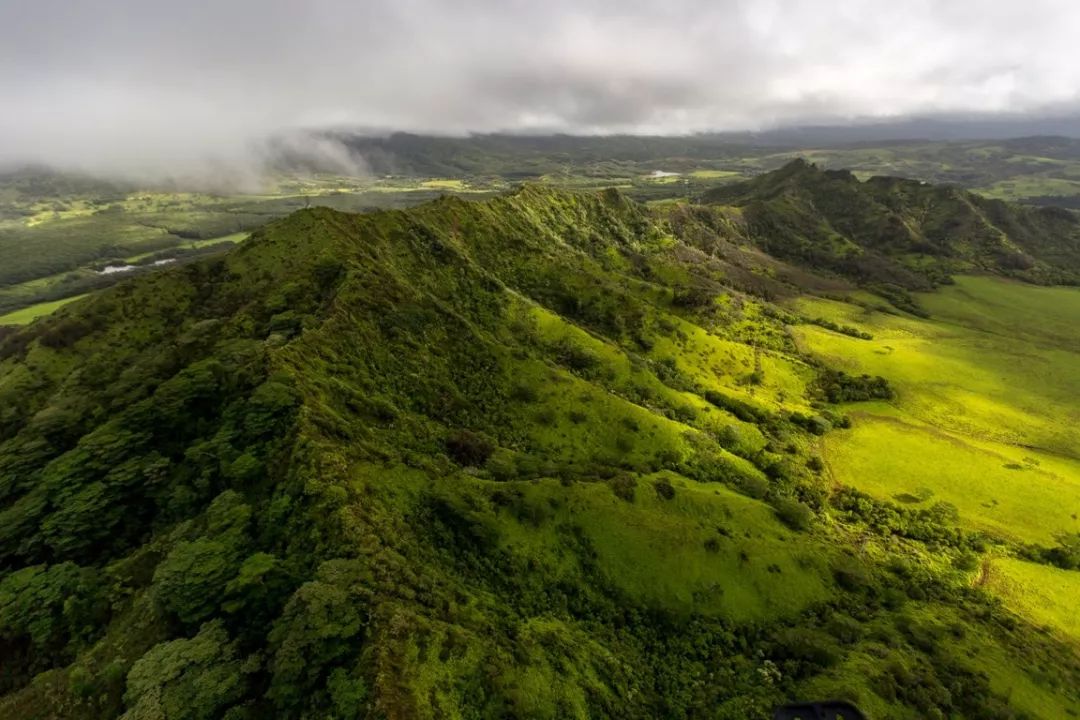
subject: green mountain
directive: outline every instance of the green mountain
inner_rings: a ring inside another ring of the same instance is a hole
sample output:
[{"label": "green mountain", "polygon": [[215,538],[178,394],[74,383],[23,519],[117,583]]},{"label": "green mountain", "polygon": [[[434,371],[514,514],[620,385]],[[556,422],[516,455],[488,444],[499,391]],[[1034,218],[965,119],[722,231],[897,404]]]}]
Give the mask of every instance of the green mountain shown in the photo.
[{"label": "green mountain", "polygon": [[[413,209],[356,215],[312,208],[271,224],[226,255],[126,281],[0,339],[0,716],[24,718],[764,718],[777,703],[826,696],[848,696],[877,717],[1049,718],[1080,706],[1080,639],[1042,629],[982,586],[989,557],[1020,557],[1068,576],[1072,545],[1046,547],[966,524],[949,502],[907,506],[838,484],[821,454],[821,438],[851,425],[852,406],[894,397],[889,380],[827,366],[797,343],[791,327],[810,322],[855,342],[871,342],[863,330],[792,309],[800,295],[859,293],[852,280],[889,281],[884,269],[865,276],[840,261],[860,254],[902,271],[907,289],[939,281],[946,269],[1015,269],[992,259],[998,247],[1032,258],[1031,276],[1051,280],[1054,257],[1072,258],[1067,234],[1028,240],[1035,227],[1071,228],[1071,219],[1005,206],[995,222],[966,195],[891,181],[865,182],[791,166],[710,200],[723,205],[644,207],[612,191],[587,195],[528,186],[483,203],[446,198]],[[949,219],[927,219],[881,240],[871,230],[934,204],[955,197],[966,240],[934,235]],[[826,198],[835,184],[854,205],[847,216]],[[927,242],[925,267],[913,258],[910,243]],[[984,238],[991,225],[1008,237]]]},{"label": "green mountain", "polygon": [[958,188],[932,185],[920,181],[875,176],[862,183],[848,171],[825,171],[797,159],[777,171],[740,183],[719,187],[704,194],[705,203],[732,205],[741,209],[751,235],[765,251],[814,267],[839,272],[861,283],[893,283],[912,289],[928,289],[960,272],[995,272],[1038,283],[1080,284],[1080,218],[1063,209],[1027,207],[986,198]]}]

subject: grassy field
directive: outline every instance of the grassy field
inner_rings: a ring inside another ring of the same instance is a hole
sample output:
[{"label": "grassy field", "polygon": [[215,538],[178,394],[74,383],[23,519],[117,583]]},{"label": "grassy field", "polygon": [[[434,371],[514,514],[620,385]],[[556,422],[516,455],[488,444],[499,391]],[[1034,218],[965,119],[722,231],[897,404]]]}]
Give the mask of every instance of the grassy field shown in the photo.
[{"label": "grassy field", "polygon": [[[765,620],[792,616],[811,603],[826,598],[831,551],[823,544],[783,527],[769,506],[713,484],[701,484],[672,473],[662,473],[637,480],[632,502],[617,497],[608,482],[578,483],[567,486],[554,479],[499,484],[464,478],[452,480],[456,492],[464,485],[474,485],[476,494],[500,486],[520,494],[520,506],[531,508],[532,523],[522,523],[509,513],[497,513],[487,519],[505,549],[564,575],[574,570],[566,563],[565,528],[579,527],[594,551],[601,571],[637,602],[683,615],[692,611],[739,621]],[[673,500],[660,499],[652,485],[663,477],[676,489]],[[392,486],[379,480],[383,492],[400,493],[403,480],[399,475]],[[412,492],[421,492],[425,482],[414,478]]]},{"label": "grassy field", "polygon": [[980,188],[980,193],[990,197],[1007,200],[1037,196],[1075,197],[1080,194],[1080,181],[1054,177],[1031,176],[999,181],[988,187]]},{"label": "grassy field", "polygon": [[716,179],[737,177],[741,174],[732,170],[702,169],[700,170],[694,170],[688,174],[692,177],[702,179]]},{"label": "grassy field", "polygon": [[886,413],[869,412],[854,413],[854,428],[838,432],[826,442],[826,458],[837,481],[912,507],[927,507],[941,500],[954,504],[969,525],[997,535],[1050,544],[1059,532],[1080,532],[1080,522],[1075,517],[1080,508],[1080,464],[1072,463],[1043,467],[1051,458],[1008,445],[974,441],[927,425],[910,423]]},{"label": "grassy field", "polygon": [[[957,507],[961,524],[1006,538],[1052,545],[1059,535],[1080,532],[1080,437],[1075,399],[1080,391],[1080,290],[1030,286],[1000,279],[961,276],[955,285],[919,298],[932,317],[920,319],[835,301],[802,299],[794,304],[800,313],[858,327],[875,335],[873,340],[859,340],[807,324],[792,329],[802,348],[849,372],[888,377],[896,392],[894,401],[849,405],[854,427],[829,434],[822,445],[832,480],[911,507],[927,507],[942,500]],[[1076,599],[1080,596],[1080,574],[1010,558],[994,558],[985,586],[1017,613],[1072,640],[1080,639]]]},{"label": "grassy field", "polygon": [[59,308],[84,296],[80,295],[60,300],[42,303],[23,308],[4,315],[0,315],[0,325],[22,325],[27,324],[40,317],[50,314]]},{"label": "grassy field", "polygon": [[808,324],[793,330],[802,348],[849,372],[884,376],[895,386],[896,398],[889,404],[852,406],[854,428],[831,435],[825,445],[834,479],[892,499],[926,497],[925,505],[942,499],[957,506],[962,519],[976,527],[1029,540],[1050,541],[1055,533],[1080,531],[1080,458],[1080,412],[1073,401],[1080,391],[1080,332],[1072,324],[1080,309],[1080,291],[1066,288],[1041,288],[996,279],[963,277],[955,285],[919,298],[932,315],[931,320],[886,313],[852,304],[822,300],[800,300],[795,307],[805,315],[856,326],[874,335],[873,340],[860,340]]},{"label": "grassy field", "polygon": [[1037,624],[1080,642],[1080,614],[1077,609],[1080,596],[1080,572],[1070,571],[1009,558],[1002,558],[994,561],[986,586],[1001,598],[1014,611],[1031,619]]}]

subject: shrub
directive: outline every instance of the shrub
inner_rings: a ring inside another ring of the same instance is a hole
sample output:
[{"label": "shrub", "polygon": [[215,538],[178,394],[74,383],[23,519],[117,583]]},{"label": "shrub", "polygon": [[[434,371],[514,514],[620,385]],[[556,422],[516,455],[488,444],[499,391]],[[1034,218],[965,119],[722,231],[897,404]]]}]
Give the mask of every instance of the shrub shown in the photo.
[{"label": "shrub", "polygon": [[850,336],[855,338],[869,340],[873,339],[873,335],[850,326],[839,324],[824,318],[812,318],[807,320],[808,323],[822,327],[838,333]]},{"label": "shrub", "polygon": [[659,498],[666,500],[672,500],[675,496],[675,489],[668,478],[664,477],[654,481],[653,486]]},{"label": "shrub", "polygon": [[789,498],[782,498],[777,501],[776,508],[776,514],[783,523],[793,530],[802,531],[809,527],[813,517],[813,512],[806,504]]},{"label": "shrub", "polygon": [[651,367],[653,372],[658,379],[666,385],[677,390],[690,390],[693,385],[692,381],[679,369],[677,362],[674,357],[665,357],[651,363]]},{"label": "shrub", "polygon": [[769,483],[764,479],[755,475],[744,475],[739,477],[737,484],[737,489],[741,492],[749,497],[759,500],[765,498],[769,490]]},{"label": "shrub", "polygon": [[717,443],[724,449],[731,451],[737,448],[740,443],[740,435],[738,430],[735,426],[728,425],[720,430],[716,437]]},{"label": "shrub", "polygon": [[511,398],[516,401],[529,403],[536,402],[538,398],[538,394],[534,386],[523,383],[519,383],[513,387],[511,394]]},{"label": "shrub", "polygon": [[768,420],[768,413],[748,403],[713,390],[706,390],[703,395],[704,399],[715,406],[731,413],[744,422],[760,423]]},{"label": "shrub", "polygon": [[788,480],[794,477],[795,473],[791,462],[784,458],[777,458],[775,457],[768,460],[764,466],[763,471],[768,478],[775,481],[779,481]]},{"label": "shrub", "polygon": [[501,482],[510,480],[516,477],[518,472],[514,456],[511,452],[500,448],[493,451],[486,463],[485,467],[491,474],[494,479]]},{"label": "shrub", "polygon": [[398,418],[398,409],[389,401],[383,398],[375,397],[371,397],[366,400],[366,410],[374,420],[381,424],[389,424]]},{"label": "shrub", "polygon": [[828,667],[836,663],[840,657],[840,651],[834,639],[821,631],[803,628],[785,628],[777,633],[774,638],[774,655],[782,659],[800,661],[809,665],[811,669]]},{"label": "shrub", "polygon": [[636,478],[628,474],[620,474],[610,480],[609,484],[614,494],[619,498],[627,502],[634,502],[637,483]]},{"label": "shrub", "polygon": [[853,644],[859,641],[863,637],[864,631],[862,624],[851,617],[840,613],[835,613],[829,620],[826,625],[826,631],[833,637],[845,644]]},{"label": "shrub", "polygon": [[468,430],[457,430],[450,434],[445,442],[446,449],[450,457],[460,465],[468,467],[479,467],[490,457],[496,447],[492,441],[482,434]]},{"label": "shrub", "polygon": [[822,372],[817,381],[817,388],[830,403],[865,401],[876,399],[888,400],[894,398],[894,392],[886,379],[880,376],[872,377],[866,374],[859,376],[849,375],[843,371],[826,369]]},{"label": "shrub", "polygon": [[850,557],[841,557],[835,564],[833,568],[833,576],[838,585],[845,590],[855,592],[869,585],[870,579],[865,567],[855,559]]},{"label": "shrub", "polygon": [[345,267],[336,257],[323,255],[317,260],[313,268],[313,276],[317,286],[325,290],[331,289],[335,286],[345,273]]},{"label": "shrub", "polygon": [[543,408],[537,412],[535,416],[536,422],[544,426],[551,426],[556,424],[557,418],[555,411],[549,408]]},{"label": "shrub", "polygon": [[596,356],[572,341],[565,339],[556,344],[555,352],[558,362],[572,371],[581,374],[586,374],[597,367],[600,361]]},{"label": "shrub", "polygon": [[672,419],[685,424],[691,424],[697,417],[697,410],[692,406],[686,405],[682,405],[675,408],[671,411]]},{"label": "shrub", "polygon": [[798,412],[794,412],[788,417],[793,423],[805,429],[815,435],[822,435],[832,429],[832,424],[823,415],[815,415],[809,416]]},{"label": "shrub", "polygon": [[693,310],[711,307],[714,303],[715,293],[708,288],[697,286],[677,288],[674,292],[672,302],[673,306],[686,309]]}]

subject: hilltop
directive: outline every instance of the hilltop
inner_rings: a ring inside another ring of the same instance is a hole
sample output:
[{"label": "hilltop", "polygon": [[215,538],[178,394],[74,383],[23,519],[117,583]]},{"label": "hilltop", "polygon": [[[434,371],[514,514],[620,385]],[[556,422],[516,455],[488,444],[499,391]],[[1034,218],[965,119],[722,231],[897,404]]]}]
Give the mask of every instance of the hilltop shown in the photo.
[{"label": "hilltop", "polygon": [[1080,283],[1080,218],[1060,208],[1035,208],[986,198],[962,189],[893,177],[875,176],[860,182],[850,171],[827,171],[798,158],[777,171],[746,181],[716,188],[704,194],[704,203],[736,206],[741,210],[753,238],[765,251],[813,267],[840,273],[862,283],[891,283],[910,289],[928,289],[948,280],[954,273],[991,272],[1045,284]]},{"label": "hilltop", "polygon": [[[836,482],[821,439],[859,427],[858,408],[896,398],[889,378],[848,372],[808,351],[797,329],[811,326],[855,343],[872,341],[863,316],[832,318],[798,306],[809,295],[857,299],[876,322],[917,322],[882,282],[901,269],[903,293],[944,282],[948,272],[979,270],[1047,282],[1074,278],[1072,216],[978,202],[958,191],[892,180],[866,182],[797,164],[708,196],[709,205],[642,206],[614,190],[585,194],[530,185],[478,203],[447,197],[407,210],[352,214],[316,207],[270,223],[229,253],[123,282],[0,339],[0,715],[13,717],[194,718],[765,717],[778,702],[829,695],[850,697],[880,717],[1053,717],[1080,704],[1080,637],[1044,630],[978,580],[995,557],[1071,576],[1071,545],[985,529],[948,502],[901,503]],[[883,293],[896,307],[862,291],[861,284]]]},{"label": "hilltop", "polygon": [[459,138],[393,134],[382,138],[333,133],[317,139],[340,149],[360,175],[341,176],[341,167],[297,164],[286,146],[260,179],[250,178],[239,187],[216,175],[196,184],[163,179],[138,183],[32,168],[0,172],[0,252],[6,261],[0,269],[0,325],[46,314],[58,302],[110,285],[127,276],[155,271],[158,263],[182,263],[229,249],[265,223],[313,205],[353,212],[421,204],[446,193],[476,200],[506,191],[522,180],[568,189],[593,190],[615,187],[632,199],[647,203],[686,202],[700,198],[718,183],[745,180],[780,168],[794,158],[806,157],[822,168],[847,169],[860,179],[883,175],[954,184],[984,197],[1055,207],[1077,207],[1080,185],[1076,180],[1080,141],[1057,137],[1034,137],[995,141],[901,141],[836,144],[814,133],[789,135],[787,144],[752,136],[697,135],[686,137],[603,137],[482,135]]}]

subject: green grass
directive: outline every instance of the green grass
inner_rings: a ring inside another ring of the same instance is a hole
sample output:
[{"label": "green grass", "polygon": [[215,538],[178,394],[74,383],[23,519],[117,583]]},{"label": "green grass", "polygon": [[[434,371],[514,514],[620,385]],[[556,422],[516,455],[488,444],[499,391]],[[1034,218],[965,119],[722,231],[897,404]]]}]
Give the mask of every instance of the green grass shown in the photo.
[{"label": "green grass", "polygon": [[445,178],[441,179],[432,179],[421,182],[421,187],[429,189],[463,191],[467,189],[467,185],[465,181],[459,178]]},{"label": "green grass", "polygon": [[250,233],[244,232],[238,232],[223,236],[193,241],[184,245],[186,247],[201,248],[216,245],[227,242],[240,243],[250,237]]},{"label": "green grass", "polygon": [[699,179],[715,179],[737,177],[741,176],[739,172],[732,170],[704,169],[699,169],[688,173],[691,177]]},{"label": "green grass", "polygon": [[85,297],[84,294],[72,297],[38,304],[23,308],[4,315],[0,315],[0,325],[23,325],[28,324],[36,319],[50,314],[67,304]]},{"label": "green grass", "polygon": [[1074,198],[1080,195],[1080,181],[1054,177],[1032,176],[1024,176],[999,181],[987,187],[976,189],[982,194],[988,197],[1011,201],[1017,201],[1031,197],[1052,196]]},{"label": "green grass", "polygon": [[[177,247],[181,249],[197,249],[209,247],[226,243],[240,244],[250,237],[250,233],[246,232],[239,232],[217,237],[197,240],[186,241]],[[128,263],[136,263],[149,257],[156,254],[156,252],[146,252],[126,257],[124,261]]]},{"label": "green grass", "polygon": [[[748,455],[761,450],[767,442],[757,427],[713,406],[694,393],[672,388],[662,382],[643,364],[635,361],[621,348],[583,331],[554,313],[537,306],[525,306],[542,342],[554,348],[565,342],[581,348],[598,361],[598,368],[590,373],[595,381],[586,382],[567,372],[553,370],[541,363],[523,367],[518,371],[518,382],[545,388],[538,396],[534,412],[542,421],[535,426],[532,436],[534,446],[569,460],[603,457],[617,464],[621,461],[646,461],[660,448],[686,450],[685,433],[694,431],[685,424],[671,420],[623,398],[644,392],[657,404],[670,408],[686,408],[684,415],[694,428],[713,433],[734,429],[740,445]],[[726,460],[746,474],[760,474],[748,461],[721,450]]]},{"label": "green grass", "polygon": [[802,301],[798,307],[809,315],[830,317],[873,333],[873,341],[858,340],[814,327],[799,326],[795,333],[806,349],[828,359],[841,369],[886,376],[898,387],[897,407],[920,421],[973,438],[1027,447],[1049,453],[1080,459],[1080,414],[1072,400],[1080,394],[1080,330],[1069,329],[1080,301],[1080,291],[1066,288],[1048,289],[990,278],[960,278],[956,286],[921,297],[934,318],[927,320],[891,315],[828,301]]},{"label": "green grass", "polygon": [[830,435],[825,444],[834,478],[886,498],[914,495],[923,487],[958,507],[962,518],[973,526],[1028,540],[1051,541],[1054,533],[1080,531],[1072,514],[1080,512],[1080,428],[1074,399],[1080,392],[1080,331],[1071,324],[1080,305],[1080,291],[1061,288],[1041,288],[997,279],[961,277],[955,285],[920,298],[934,317],[926,320],[868,310],[851,304],[822,300],[800,300],[795,306],[803,313],[859,327],[875,335],[872,341],[855,339],[811,325],[793,329],[802,348],[849,372],[884,376],[894,385],[897,397],[890,405],[854,406],[855,428]]},{"label": "green grass", "polygon": [[[554,553],[559,545],[553,529],[568,522],[581,528],[596,551],[600,569],[623,591],[642,603],[684,614],[693,611],[737,621],[763,620],[792,616],[812,602],[826,598],[829,554],[821,544],[782,526],[769,506],[716,485],[698,483],[671,473],[640,478],[633,503],[618,498],[606,483],[575,484],[568,490],[555,481],[523,485],[522,490],[536,504],[559,504],[545,530],[535,531],[520,527],[507,531],[507,544],[524,553]],[[666,476],[676,489],[673,500],[660,499],[651,483]],[[704,547],[708,540],[716,540],[719,549],[711,551]]]},{"label": "green grass", "polygon": [[994,561],[987,584],[989,589],[1003,599],[1007,606],[1038,624],[1061,634],[1076,642],[1080,642],[1080,614],[1077,609],[1080,596],[1080,572],[1070,571],[1010,558],[1001,558]]},{"label": "green grass", "polygon": [[1077,329],[1075,319],[1080,316],[1080,290],[1067,287],[1039,287],[1018,282],[982,277],[958,277],[955,285],[940,292],[921,294],[920,301],[935,319],[1007,338],[1022,337],[1036,345],[1080,351],[1080,333]]},{"label": "green grass", "polygon": [[1080,509],[1080,464],[1059,465],[1052,471],[1044,466],[1029,465],[1032,451],[1001,444],[979,443],[928,426],[916,425],[873,411],[854,413],[854,428],[832,434],[826,442],[826,458],[835,481],[911,507],[928,507],[942,500],[958,507],[962,519],[970,526],[1001,536],[1052,545],[1057,532],[1080,532],[1080,522],[1073,518]]},{"label": "green grass", "polygon": [[[471,508],[484,507],[493,491],[515,493],[517,508],[530,508],[525,520],[517,510],[482,511],[481,521],[494,535],[502,552],[525,559],[554,581],[581,582],[578,560],[566,548],[566,529],[577,528],[595,553],[596,570],[635,603],[685,616],[695,612],[736,622],[767,621],[792,617],[813,603],[826,599],[831,588],[830,565],[835,553],[818,538],[791,531],[778,521],[772,507],[715,484],[702,484],[668,471],[637,477],[632,501],[618,497],[607,481],[565,483],[549,478],[527,481],[494,482],[460,476],[437,481],[409,472],[372,471],[361,472],[362,487],[402,509],[415,505],[429,491],[472,497]],[[664,478],[676,489],[673,499],[661,498],[652,485]]]},{"label": "green grass", "polygon": [[[828,434],[823,443],[828,467],[834,480],[909,507],[928,507],[939,500],[954,504],[965,526],[1008,538],[1053,546],[1061,533],[1080,533],[1080,473],[1077,398],[1080,386],[1080,291],[1072,288],[1048,288],[983,277],[959,277],[955,285],[918,297],[932,318],[915,319],[834,301],[804,299],[795,304],[801,313],[863,328],[874,335],[873,341],[860,341],[813,326],[798,326],[793,330],[803,348],[850,372],[879,374],[889,378],[898,394],[893,402],[851,405],[853,428]],[[995,558],[985,587],[1011,610],[1073,643],[1080,641],[1080,619],[1076,605],[1080,592],[1080,573],[1010,558]],[[982,649],[980,663],[997,691],[1012,698],[1013,705],[1040,717],[1062,717],[1060,700],[1037,690],[1004,654]]]},{"label": "green grass", "polygon": [[[957,694],[949,712],[984,718],[991,687],[1036,717],[1060,717],[1080,667],[1060,660],[1054,643],[970,587],[969,539],[942,532],[932,545],[829,508],[829,479],[815,460],[821,442],[833,476],[887,498],[908,494],[955,503],[967,525],[1040,541],[1065,528],[1076,462],[1066,454],[1018,447],[1019,437],[1069,444],[1051,422],[1061,406],[1034,401],[1069,389],[1069,373],[1023,373],[1018,357],[1040,356],[1053,365],[1069,354],[1067,316],[1017,344],[991,324],[999,310],[967,310],[997,296],[999,285],[960,283],[937,319],[919,320],[829,301],[804,301],[800,310],[875,332],[869,342],[802,325],[791,332],[803,348],[857,372],[863,364],[895,379],[897,401],[846,407],[855,427],[817,437],[791,412],[825,412],[812,397],[817,370],[797,349],[775,307],[720,280],[742,268],[705,252],[678,229],[615,194],[589,195],[530,187],[482,204],[446,197],[416,210],[350,215],[314,208],[272,225],[236,251],[125,283],[4,340],[0,348],[0,481],[6,478],[0,548],[11,567],[43,567],[60,578],[3,584],[5,632],[30,646],[43,627],[66,655],[19,657],[0,716],[38,716],[61,702],[75,718],[93,701],[132,705],[145,663],[190,645],[207,628],[228,630],[183,680],[207,686],[208,715],[238,701],[206,672],[253,668],[241,702],[273,714],[352,716],[363,703],[413,717],[767,717],[775,703],[794,697],[856,693],[876,717],[912,718],[929,692]],[[1033,621],[1066,623],[1070,584],[1054,580],[1046,597],[1018,592],[1008,602]],[[1031,312],[1070,311],[1056,296],[1031,303]],[[911,669],[919,681],[882,686]],[[929,637],[913,633],[910,621],[934,627]],[[986,680],[957,671],[960,665],[987,672]],[[193,551],[211,554],[184,572]],[[158,696],[143,684],[146,708]]]}]

